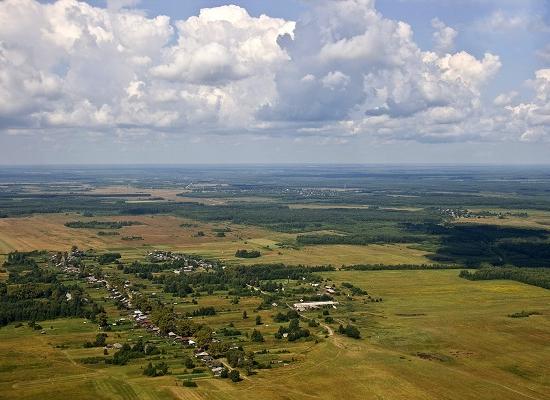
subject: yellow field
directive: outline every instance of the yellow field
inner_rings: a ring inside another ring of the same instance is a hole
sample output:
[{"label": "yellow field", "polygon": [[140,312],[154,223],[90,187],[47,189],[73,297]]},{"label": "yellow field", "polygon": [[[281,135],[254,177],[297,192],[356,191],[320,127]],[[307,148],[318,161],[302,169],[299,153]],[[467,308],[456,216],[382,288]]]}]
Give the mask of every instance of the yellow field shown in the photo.
[{"label": "yellow field", "polygon": [[[247,245],[242,245],[231,243],[219,244],[215,246],[208,244],[188,249],[192,253],[198,253],[228,261],[244,264],[269,263],[279,263],[313,265],[324,265],[329,264],[337,266],[344,264],[399,264],[413,263],[420,264],[424,263],[431,264],[430,260],[426,258],[427,252],[410,248],[403,244],[373,245],[360,246],[354,245],[324,245],[308,246],[297,249],[278,248],[270,244],[271,249],[267,249],[253,240],[249,240]],[[258,249],[263,255],[259,258],[251,259],[238,259],[233,256],[237,248]],[[262,243],[273,243],[268,240],[262,239]]]},{"label": "yellow field", "polygon": [[[132,258],[142,256],[153,248],[185,252],[220,258],[225,261],[245,264],[264,263],[280,263],[313,265],[328,264],[338,265],[345,264],[372,263],[398,264],[407,263],[430,263],[425,251],[413,249],[404,244],[359,246],[351,245],[330,245],[308,246],[297,249],[277,247],[277,243],[294,239],[296,235],[270,231],[262,228],[237,225],[230,225],[231,232],[226,233],[226,237],[217,237],[213,229],[228,226],[223,224],[203,223],[166,215],[146,216],[136,216],[84,217],[74,214],[50,214],[19,218],[10,218],[0,219],[0,253],[5,254],[13,250],[27,251],[39,249],[50,250],[65,250],[76,244],[81,249],[113,250],[118,251]],[[85,221],[95,220],[106,221],[129,220],[142,222],[144,225],[131,226],[116,230],[119,236],[97,236],[98,229],[75,229],[64,226],[65,222],[74,220]],[[256,249],[262,253],[262,257],[254,259],[238,259],[234,255],[237,249]],[[143,240],[124,241],[123,236],[141,236]],[[204,231],[205,237],[196,236],[198,231]],[[181,227],[182,222],[193,226]]]},{"label": "yellow field", "polygon": [[[503,226],[542,229],[550,230],[550,213],[548,212],[536,210],[514,210],[517,212],[525,211],[529,215],[526,217],[510,216],[506,216],[503,218],[499,218],[494,216],[479,218],[461,218],[456,221],[459,223],[465,223],[486,224]],[[489,211],[506,213],[508,210],[492,209]],[[482,211],[482,209],[476,209],[472,211]]]},{"label": "yellow field", "polygon": [[[207,224],[166,215],[150,216],[132,216],[84,217],[74,214],[47,214],[21,218],[5,218],[0,220],[0,252],[4,253],[14,250],[23,250],[44,249],[51,250],[67,248],[74,244],[82,248],[109,249],[139,248],[145,246],[165,246],[177,248],[184,248],[188,246],[199,246],[204,243],[211,243],[228,242],[271,234],[269,231],[241,226],[231,226],[232,231],[223,238],[216,237],[212,230],[223,226],[223,224]],[[65,222],[76,220],[83,221],[113,221],[128,220],[140,222],[144,225],[134,225],[111,231],[118,232],[119,236],[98,236],[97,232],[101,229],[77,229],[64,226]],[[125,236],[142,236],[143,240],[126,241],[121,238]],[[201,238],[197,236],[197,231],[203,231],[206,236]],[[184,222],[193,225],[188,227],[180,227]],[[289,235],[276,234],[282,240]]]}]

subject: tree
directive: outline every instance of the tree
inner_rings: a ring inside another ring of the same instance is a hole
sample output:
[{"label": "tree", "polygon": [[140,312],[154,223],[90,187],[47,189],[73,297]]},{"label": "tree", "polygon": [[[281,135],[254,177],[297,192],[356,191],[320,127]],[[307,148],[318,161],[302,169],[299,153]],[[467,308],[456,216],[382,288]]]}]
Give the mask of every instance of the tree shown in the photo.
[{"label": "tree", "polygon": [[106,313],[103,312],[99,314],[97,318],[98,319],[98,323],[101,328],[105,328],[109,326]]},{"label": "tree", "polygon": [[244,312],[243,310],[242,317],[243,319],[247,319],[248,317],[246,310]]},{"label": "tree", "polygon": [[144,368],[143,374],[147,376],[154,376],[154,374],[155,372],[151,362],[149,362],[145,369]]},{"label": "tree", "polygon": [[228,373],[228,377],[234,382],[237,382],[241,380],[240,376],[240,372],[238,370],[234,369]]},{"label": "tree", "polygon": [[262,323],[261,316],[257,315],[255,321],[256,325],[262,325]]},{"label": "tree", "polygon": [[252,342],[263,342],[264,340],[263,336],[259,330],[254,329],[250,337]]},{"label": "tree", "polygon": [[195,363],[193,361],[191,357],[187,356],[186,356],[184,360],[184,364],[186,368],[191,369],[195,367]]},{"label": "tree", "polygon": [[360,332],[357,327],[349,324],[345,327],[342,326],[344,325],[339,325],[338,329],[338,333],[345,335],[351,338],[360,339],[361,337]]}]

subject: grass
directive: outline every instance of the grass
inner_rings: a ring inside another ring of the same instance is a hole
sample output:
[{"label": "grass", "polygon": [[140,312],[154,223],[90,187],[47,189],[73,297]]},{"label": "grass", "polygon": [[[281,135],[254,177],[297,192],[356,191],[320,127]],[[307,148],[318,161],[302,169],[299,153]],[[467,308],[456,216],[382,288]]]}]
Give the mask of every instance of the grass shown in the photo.
[{"label": "grass", "polygon": [[[236,262],[240,264],[276,263],[314,265],[330,264],[334,265],[367,263],[402,264],[410,263],[415,264],[432,263],[426,256],[428,253],[422,250],[414,249],[404,244],[394,244],[380,245],[376,244],[363,246],[353,245],[319,245],[302,247],[295,249],[272,246],[268,249],[264,246],[250,239],[247,244],[233,243],[204,244],[200,246],[188,248],[188,252],[201,254],[230,262]],[[236,250],[243,248],[250,250],[259,250],[262,254],[260,258],[250,259],[237,259],[234,255]]]},{"label": "grass", "polygon": [[[321,245],[296,248],[281,248],[278,243],[292,241],[297,235],[277,232],[258,227],[198,222],[167,215],[145,216],[132,216],[131,220],[140,221],[143,225],[123,227],[118,236],[97,236],[97,229],[74,229],[64,226],[65,221],[86,220],[113,221],[127,219],[119,216],[93,217],[84,217],[74,214],[47,214],[21,218],[10,218],[0,219],[0,254],[16,250],[27,251],[38,249],[52,250],[69,249],[73,244],[83,249],[109,250],[121,252],[126,258],[133,259],[141,258],[150,249],[160,249],[192,253],[217,258],[232,263],[248,264],[263,263],[278,263],[315,265],[326,264],[340,265],[345,264],[372,263],[398,264],[409,263],[431,263],[426,257],[429,252],[403,244],[357,246],[353,245]],[[243,259],[234,257],[237,249],[258,250],[262,253],[262,257],[254,259]],[[215,229],[230,226],[232,232],[227,232],[225,237],[216,237]],[[144,239],[136,243],[122,240],[126,236],[139,236]],[[199,231],[205,232],[206,236],[200,238],[195,234]],[[192,226],[180,226],[186,223]]]},{"label": "grass", "polygon": [[[514,210],[514,212],[525,212],[529,215],[526,217],[521,217],[513,215],[505,215],[503,219],[496,216],[489,216],[481,218],[462,218],[457,221],[460,223],[469,223],[484,224],[522,228],[545,229],[550,231],[550,212],[535,210]],[[472,209],[472,211],[486,211],[506,213],[511,210],[493,209]]]},{"label": "grass", "polygon": [[[360,328],[363,339],[355,341],[336,334],[317,343],[276,341],[272,335],[277,329],[270,316],[275,310],[259,312],[265,325],[259,327],[266,339],[266,343],[252,344],[243,338],[247,350],[271,349],[268,357],[283,349],[290,352],[278,355],[288,365],[261,371],[237,384],[225,380],[202,377],[196,381],[198,388],[186,388],[176,384],[177,377],[186,375],[178,359],[167,357],[175,375],[158,378],[146,378],[141,375],[142,360],[123,366],[81,365],[78,358],[102,355],[102,349],[83,349],[81,343],[94,337],[96,328],[80,319],[65,319],[41,323],[48,333],[44,335],[25,326],[18,328],[11,325],[0,330],[0,399],[61,399],[68,398],[91,399],[228,399],[383,399],[547,399],[550,385],[548,360],[550,356],[550,291],[513,282],[499,281],[471,282],[458,278],[456,270],[437,271],[339,271],[322,274],[333,283],[352,282],[374,296],[384,298],[381,303],[366,303],[360,297],[350,301],[341,296],[339,309],[329,311],[336,322],[332,327],[351,322]],[[250,332],[255,327],[253,310],[258,304],[258,298],[242,298],[238,305],[231,304],[224,294],[198,297],[200,306],[214,305],[219,311],[216,316],[204,318],[210,326],[226,326],[232,321],[237,329]],[[528,318],[509,318],[508,315],[521,310],[541,312]],[[120,332],[119,341],[135,338],[142,333],[130,330]],[[196,306],[179,299],[176,309],[185,311]],[[242,310],[247,310],[250,318],[242,320]],[[116,333],[110,333],[109,343],[114,341]],[[319,319],[315,311],[308,316]],[[172,355],[177,348],[167,348]],[[109,308],[109,314],[118,312]]]}]

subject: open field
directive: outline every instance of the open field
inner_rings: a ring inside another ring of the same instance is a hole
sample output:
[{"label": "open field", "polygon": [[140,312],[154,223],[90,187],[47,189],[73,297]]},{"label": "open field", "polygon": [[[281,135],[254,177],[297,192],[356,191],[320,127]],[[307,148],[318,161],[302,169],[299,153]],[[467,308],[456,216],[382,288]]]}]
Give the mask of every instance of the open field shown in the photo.
[{"label": "open field", "polygon": [[[337,284],[348,281],[384,299],[382,303],[345,302],[331,314],[338,323],[354,318],[364,338],[360,340],[349,339],[336,334],[318,342],[284,343],[284,348],[291,348],[297,361],[285,367],[261,371],[237,384],[218,379],[198,379],[198,388],[190,389],[176,386],[174,377],[145,378],[141,375],[139,362],[120,367],[85,366],[74,360],[101,350],[80,348],[79,344],[93,337],[95,325],[87,325],[80,319],[44,322],[45,336],[26,327],[14,328],[13,324],[0,330],[0,353],[4,355],[0,364],[0,399],[60,399],[64,398],[101,399],[301,399],[305,398],[388,399],[549,399],[550,377],[547,361],[550,357],[550,295],[547,290],[511,282],[471,282],[459,279],[455,270],[417,271],[335,272],[322,274]],[[209,323],[224,324],[233,319],[238,329],[251,329],[253,321],[239,319],[238,314],[243,308],[250,310],[254,303],[245,302],[235,307],[235,316],[231,312],[212,317]],[[542,315],[525,318],[510,318],[506,315],[522,310],[539,311]],[[219,307],[228,301],[214,295],[201,299],[201,305],[214,304]],[[271,327],[263,327],[267,342],[250,348],[281,346],[270,339]],[[270,326],[269,311],[262,311],[262,319]],[[54,346],[65,344],[65,349]]]},{"label": "open field", "polygon": [[[343,167],[272,168],[201,167],[172,168],[70,169],[0,171],[0,263],[7,261],[0,273],[0,399],[245,400],[359,399],[376,400],[550,400],[550,292],[546,290],[550,268],[550,175],[547,170]],[[108,348],[105,355],[102,342],[91,348],[100,329],[108,332],[106,344],[137,343],[140,337],[158,350]],[[318,301],[338,301],[337,307],[289,313],[292,303]],[[212,376],[218,361],[241,372],[242,381],[236,383]],[[171,374],[153,379],[142,374],[148,362],[166,362]],[[188,336],[217,359],[188,363],[197,347],[187,341]],[[14,250],[67,251],[74,245],[79,246],[65,255],[37,252],[7,255]],[[235,258],[236,250],[260,251],[260,258]],[[459,268],[427,270],[425,264],[435,264]],[[191,378],[199,387],[187,388],[181,384]],[[153,249],[183,254],[162,253],[146,257]],[[338,267],[353,264],[378,264],[355,266],[356,270]],[[504,277],[533,285],[495,279]],[[471,277],[460,269],[476,270]]]},{"label": "open field", "polygon": [[[45,214],[28,217],[0,219],[0,252],[4,253],[15,250],[26,250],[39,249],[56,250],[70,247],[73,243],[81,248],[112,249],[137,248],[151,246],[161,246],[179,248],[184,248],[188,246],[200,246],[204,243],[213,243],[239,241],[255,237],[263,237],[273,233],[256,227],[231,226],[232,232],[226,234],[226,237],[216,237],[213,229],[224,227],[226,224],[214,224],[192,221],[172,216],[161,215],[149,216],[117,216],[85,217],[75,214]],[[143,225],[134,225],[111,231],[119,234],[115,236],[101,236],[96,234],[103,229],[83,229],[71,228],[64,226],[67,221],[114,221],[129,220],[139,222]],[[144,240],[124,241],[124,236],[140,236]],[[274,237],[279,240],[284,240],[288,235],[278,233]],[[200,231],[204,232],[205,236],[201,237],[196,234]]]},{"label": "open field", "polygon": [[[543,229],[550,230],[550,213],[536,210],[524,210],[528,215],[527,217],[511,216],[507,215],[503,218],[501,218],[494,216],[479,218],[462,218],[458,220],[458,223],[471,223],[503,226],[524,228]],[[496,212],[506,212],[503,210],[499,210]]]},{"label": "open field", "polygon": [[[55,250],[66,249],[74,245],[84,249],[92,248],[98,250],[117,250],[132,259],[141,256],[153,248],[198,254],[210,257],[215,257],[228,262],[249,264],[262,263],[280,263],[313,265],[328,264],[338,265],[345,264],[370,263],[400,264],[405,263],[429,263],[425,251],[413,249],[404,244],[375,244],[366,246],[352,245],[330,245],[308,246],[297,248],[280,248],[277,243],[294,239],[297,235],[271,231],[263,228],[231,224],[209,223],[194,221],[167,215],[143,216],[117,216],[85,217],[75,214],[43,214],[29,217],[0,219],[0,253],[5,254],[13,250],[28,251],[36,249]],[[75,221],[111,221],[130,220],[140,222],[144,225],[134,225],[115,230],[120,235],[114,236],[100,236],[96,233],[101,229],[80,229],[65,227],[64,222]],[[234,256],[237,249],[260,250],[262,257],[254,259],[239,259]],[[214,229],[230,226],[231,232],[225,233],[225,237],[217,237]],[[127,241],[122,238],[126,236],[138,236],[144,240]],[[204,232],[205,236],[196,236],[199,231]]]},{"label": "open field", "polygon": [[[376,264],[380,263],[389,264],[413,264],[432,263],[426,256],[427,252],[420,250],[413,249],[403,244],[373,244],[364,246],[354,245],[325,245],[307,246],[296,249],[287,248],[279,249],[274,246],[266,250],[265,246],[255,244],[253,240],[249,240],[247,245],[236,246],[232,244],[212,246],[208,244],[197,247],[190,248],[189,252],[214,257],[231,262],[238,262],[239,264],[276,263],[316,265],[329,264],[337,266],[344,264]],[[263,255],[259,258],[253,259],[235,259],[234,254],[237,248],[258,249]]]}]

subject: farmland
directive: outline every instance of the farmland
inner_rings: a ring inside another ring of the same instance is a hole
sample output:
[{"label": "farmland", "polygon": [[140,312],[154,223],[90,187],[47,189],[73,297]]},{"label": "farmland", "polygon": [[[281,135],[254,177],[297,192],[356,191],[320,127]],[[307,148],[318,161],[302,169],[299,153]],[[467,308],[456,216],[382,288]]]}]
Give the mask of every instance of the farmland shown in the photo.
[{"label": "farmland", "polygon": [[[526,171],[496,169],[427,171],[421,168],[408,171],[369,169],[288,169],[284,179],[265,166],[254,176],[239,167],[225,173],[222,169],[116,169],[108,176],[92,168],[61,173],[52,167],[49,175],[6,169],[0,176],[0,399],[231,399],[479,399],[549,399],[550,292],[546,287],[550,273],[550,204],[545,194],[550,188],[547,171],[529,171],[539,179],[525,181],[522,192],[513,189]],[[235,381],[219,376],[221,370],[241,373]],[[319,299],[328,303],[310,311],[306,305]]]},{"label": "farmland", "polygon": [[[424,398],[475,398],[482,392],[487,399],[546,398],[545,389],[549,384],[546,369],[550,323],[549,314],[550,295],[546,290],[516,283],[504,282],[472,283],[458,279],[456,271],[412,271],[335,272],[322,275],[336,283],[350,281],[383,297],[384,302],[371,306],[350,304],[332,313],[336,319],[355,318],[365,339],[360,341],[333,335],[317,344],[299,344],[292,349],[300,359],[296,364],[274,370],[265,370],[235,386],[227,382],[209,379],[198,381],[198,389],[187,389],[175,385],[173,377],[156,378],[153,386],[142,376],[138,365],[103,368],[83,366],[74,361],[84,356],[101,355],[100,350],[82,350],[78,344],[94,335],[96,328],[79,319],[46,321],[47,334],[11,326],[0,330],[0,347],[7,360],[1,368],[2,393],[11,398],[31,398],[35,396],[54,399],[77,393],[80,398],[108,398],[112,396],[130,396],[125,398],[205,397],[212,398],[281,398],[281,392],[290,398],[316,397],[329,399],[339,395],[349,398],[375,398],[382,395],[397,399]],[[543,315],[521,319],[508,319],[507,314],[523,309],[540,311]],[[216,304],[216,299],[204,299],[205,304]],[[240,329],[252,323],[242,322],[235,326]],[[54,346],[67,344],[69,349],[59,349]],[[32,380],[26,378],[32,365]],[[329,383],[338,380],[339,386]]]}]

